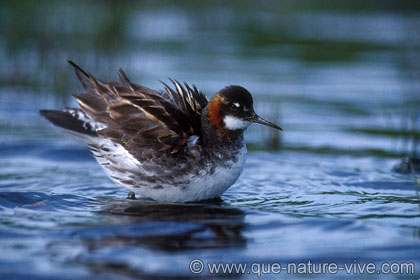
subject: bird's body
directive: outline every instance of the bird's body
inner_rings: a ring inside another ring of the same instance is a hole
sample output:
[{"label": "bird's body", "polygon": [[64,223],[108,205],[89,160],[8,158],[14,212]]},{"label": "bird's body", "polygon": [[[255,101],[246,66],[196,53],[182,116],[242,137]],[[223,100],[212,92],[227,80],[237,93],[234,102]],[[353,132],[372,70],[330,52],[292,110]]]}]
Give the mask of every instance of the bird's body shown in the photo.
[{"label": "bird's body", "polygon": [[41,110],[42,114],[55,125],[62,128],[91,150],[94,156],[112,180],[127,187],[139,197],[149,198],[160,201],[177,202],[197,201],[218,197],[237,180],[243,169],[246,153],[243,132],[251,122],[258,122],[279,128],[275,125],[261,119],[253,112],[251,95],[243,88],[238,86],[230,86],[220,91],[208,102],[205,96],[194,87],[171,80],[174,85],[175,91],[165,84],[165,91],[159,92],[130,82],[123,72],[119,72],[120,81],[105,83],[98,80],[71,62],[76,69],[76,73],[87,92],[81,95],[74,95],[81,109],[69,108],[63,111]]}]

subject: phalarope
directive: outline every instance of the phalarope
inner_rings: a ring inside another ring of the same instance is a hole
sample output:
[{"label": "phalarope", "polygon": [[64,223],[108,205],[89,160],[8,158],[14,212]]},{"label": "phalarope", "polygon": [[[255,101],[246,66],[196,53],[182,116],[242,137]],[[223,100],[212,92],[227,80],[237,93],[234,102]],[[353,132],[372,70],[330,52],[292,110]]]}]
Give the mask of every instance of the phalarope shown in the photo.
[{"label": "phalarope", "polygon": [[55,125],[63,129],[92,151],[93,155],[112,180],[130,189],[136,196],[169,202],[183,202],[204,200],[218,197],[236,181],[243,169],[247,151],[244,140],[243,133],[250,124],[258,123],[282,130],[278,126],[261,118],[254,112],[252,96],[244,87],[233,85],[223,88],[212,97],[210,101],[194,86],[172,80],[173,89],[163,82],[164,90],[158,91],[132,83],[121,69],[118,74],[119,82],[103,82],[83,70],[73,62],[69,61],[87,93],[73,95],[81,108],[67,108],[62,111],[50,110],[41,110],[40,113]]}]

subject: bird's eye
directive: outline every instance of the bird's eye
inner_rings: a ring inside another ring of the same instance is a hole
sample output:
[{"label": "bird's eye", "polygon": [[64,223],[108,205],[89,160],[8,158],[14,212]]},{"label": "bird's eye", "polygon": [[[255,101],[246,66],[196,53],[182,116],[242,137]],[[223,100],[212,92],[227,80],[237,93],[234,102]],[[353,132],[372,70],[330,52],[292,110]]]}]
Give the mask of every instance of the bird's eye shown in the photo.
[{"label": "bird's eye", "polygon": [[236,110],[236,109],[240,108],[240,104],[236,102],[235,103],[231,103],[230,108],[231,106],[231,108]]}]

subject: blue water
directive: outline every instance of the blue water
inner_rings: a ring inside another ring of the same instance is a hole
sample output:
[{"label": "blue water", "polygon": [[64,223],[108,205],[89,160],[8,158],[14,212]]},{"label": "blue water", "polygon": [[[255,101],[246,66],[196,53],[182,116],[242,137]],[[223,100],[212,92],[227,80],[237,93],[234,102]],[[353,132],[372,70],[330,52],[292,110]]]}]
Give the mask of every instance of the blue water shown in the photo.
[{"label": "blue water", "polygon": [[[420,38],[417,34],[420,11],[413,2],[379,2],[365,9],[355,4],[335,7],[296,1],[271,2],[265,8],[246,1],[242,4],[182,2],[176,6],[166,3],[122,3],[91,1],[75,4],[65,1],[33,6],[31,1],[22,1],[20,6],[8,1],[0,7],[0,35],[0,57],[3,67],[0,71],[0,251],[0,279],[149,279],[214,278],[206,268],[201,274],[193,274],[188,267],[195,258],[206,264],[219,262],[270,263],[334,262],[338,264],[410,262],[416,265],[414,274],[289,274],[263,274],[264,278],[329,278],[420,279],[420,174],[393,172],[405,157],[418,155],[420,132]],[[70,94],[83,90],[66,61],[71,59],[104,80],[115,79],[118,67],[123,67],[131,80],[155,88],[162,88],[158,81],[171,77],[195,84],[209,96],[227,84],[241,84],[253,93],[257,114],[283,126],[284,131],[278,135],[268,128],[254,125],[246,132],[249,153],[244,171],[239,179],[218,201],[184,204],[164,204],[148,201],[126,199],[128,191],[112,183],[86,149],[59,132],[39,116],[38,110],[75,106]],[[258,278],[254,273],[218,276],[249,279]]]}]

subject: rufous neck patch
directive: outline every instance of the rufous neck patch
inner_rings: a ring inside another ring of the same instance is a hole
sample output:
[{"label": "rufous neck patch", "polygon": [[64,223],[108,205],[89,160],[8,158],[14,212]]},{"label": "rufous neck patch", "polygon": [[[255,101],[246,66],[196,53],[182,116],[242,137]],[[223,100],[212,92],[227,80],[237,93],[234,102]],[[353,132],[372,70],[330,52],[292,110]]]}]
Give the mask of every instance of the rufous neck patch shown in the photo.
[{"label": "rufous neck patch", "polygon": [[222,123],[222,116],[220,113],[221,98],[218,96],[216,96],[212,98],[208,106],[208,112],[210,124],[216,127],[220,130],[223,130]]}]

